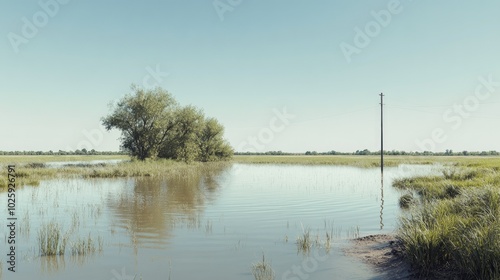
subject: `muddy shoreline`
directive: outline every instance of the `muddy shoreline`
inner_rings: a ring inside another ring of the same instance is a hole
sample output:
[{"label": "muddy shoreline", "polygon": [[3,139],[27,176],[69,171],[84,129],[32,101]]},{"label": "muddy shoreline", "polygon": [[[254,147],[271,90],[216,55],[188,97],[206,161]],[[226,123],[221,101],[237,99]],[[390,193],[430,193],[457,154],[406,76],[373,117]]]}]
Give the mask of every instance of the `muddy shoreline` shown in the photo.
[{"label": "muddy shoreline", "polygon": [[380,275],[373,279],[377,279],[462,279],[465,278],[448,267],[443,267],[438,269],[429,275],[422,276],[419,270],[413,267],[405,260],[402,248],[402,243],[395,235],[389,234],[378,234],[376,235],[370,235],[352,240],[350,246],[344,248],[344,253],[348,256],[358,259],[366,263],[374,269]]},{"label": "muddy shoreline", "polygon": [[371,235],[355,239],[351,241],[351,245],[344,249],[346,255],[359,259],[373,267],[380,274],[383,279],[419,279],[418,272],[409,265],[404,259],[400,241],[393,235],[383,234]]}]

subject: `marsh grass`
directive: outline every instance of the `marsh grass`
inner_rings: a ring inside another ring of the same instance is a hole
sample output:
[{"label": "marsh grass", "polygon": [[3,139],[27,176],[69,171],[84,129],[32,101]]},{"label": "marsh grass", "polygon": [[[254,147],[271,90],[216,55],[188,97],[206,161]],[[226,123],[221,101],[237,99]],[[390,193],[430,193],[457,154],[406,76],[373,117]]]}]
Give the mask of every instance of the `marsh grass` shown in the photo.
[{"label": "marsh grass", "polygon": [[[324,248],[326,252],[329,252],[333,244],[334,238],[341,238],[342,233],[342,229],[340,228],[336,230],[332,227],[329,229],[325,229],[324,235],[319,230],[316,234],[312,234],[310,229],[306,229],[296,238],[297,251],[307,256],[313,248],[319,249]],[[288,236],[285,236],[285,242],[288,242]],[[359,235],[359,227],[356,227],[358,231],[358,237]],[[325,236],[324,239],[320,237]]]},{"label": "marsh grass", "polygon": [[106,166],[99,168],[86,168],[80,172],[84,177],[91,178],[129,177],[160,177],[165,176],[177,178],[192,179],[197,179],[201,173],[205,174],[228,167],[231,164],[227,162],[221,162],[201,163],[197,162],[191,163],[187,163],[169,160],[160,159],[156,160],[137,161],[135,160],[121,163],[111,166]]},{"label": "marsh grass", "polygon": [[27,237],[29,236],[31,229],[29,212],[27,209],[24,213],[23,218],[20,223],[19,225],[18,232],[23,235]]},{"label": "marsh grass", "polygon": [[265,260],[265,257],[263,253],[262,260],[252,265],[252,273],[255,279],[256,280],[274,280],[275,278],[275,273],[270,263]]},{"label": "marsh grass", "polygon": [[80,161],[106,160],[125,159],[129,159],[130,157],[123,155],[60,155],[2,155],[0,158],[0,165],[14,164],[18,165],[22,165],[30,163],[38,163],[57,162]]},{"label": "marsh grass", "polygon": [[498,158],[482,159],[478,158],[455,162],[444,168],[441,176],[427,176],[399,179],[394,182],[394,187],[419,194],[422,202],[401,218],[398,234],[403,243],[404,255],[418,269],[423,277],[433,274],[440,276],[441,270],[457,278],[484,279],[500,279],[500,163]]},{"label": "marsh grass", "polygon": [[[313,165],[345,165],[365,168],[380,167],[380,156],[360,156],[338,155],[318,155],[314,156],[298,155],[273,155],[275,156],[265,155],[254,156],[248,155],[237,155],[233,157],[233,162],[255,164],[290,164]],[[397,166],[401,164],[431,164],[444,161],[443,157],[421,157],[399,156],[385,156],[384,166]]]},{"label": "marsh grass", "polygon": [[98,250],[102,251],[102,237],[101,239],[99,235],[99,240],[97,245],[95,241],[95,240],[92,239],[90,233],[89,233],[88,237],[84,238],[80,238],[76,241],[72,243],[71,248],[71,254],[74,256],[83,256],[96,253]]},{"label": "marsh grass", "polygon": [[474,175],[472,178],[468,172],[461,173],[461,175],[457,175],[453,178],[445,176],[426,176],[410,178],[398,179],[394,181],[393,186],[399,189],[416,191],[425,201],[430,201],[438,199],[448,199],[456,197],[460,195],[462,191],[473,188],[481,188],[485,186],[500,186],[500,173],[493,170],[483,171],[482,170],[481,175]]},{"label": "marsh grass", "polygon": [[[34,162],[23,163],[16,168],[17,184],[19,186],[27,185],[38,186],[41,180],[61,178],[106,178],[129,177],[160,177],[181,178],[189,180],[197,180],[200,174],[213,174],[226,168],[232,163],[228,162],[219,162],[201,163],[199,162],[187,163],[164,159],[140,161],[136,160],[129,160],[114,164],[98,164],[94,165],[82,163],[84,164],[67,165],[61,168],[53,168],[49,167],[40,160],[30,159]],[[7,177],[6,168],[0,169],[0,189],[5,190],[8,183],[6,179]],[[0,163],[5,161],[5,157],[0,157]],[[105,157],[96,159],[107,159]]]},{"label": "marsh grass", "polygon": [[45,163],[41,162],[31,162],[26,164],[25,163],[24,168],[30,169],[43,168],[47,168],[47,165]]},{"label": "marsh grass", "polygon": [[[380,167],[380,156],[376,155],[316,155],[312,156],[304,155],[235,155],[231,161],[239,163],[262,164],[289,164],[312,165],[345,165],[366,168]],[[500,164],[500,157],[480,156],[410,156],[405,155],[400,156],[384,155],[384,166],[389,167],[404,164],[436,164],[448,166],[477,167],[487,167],[499,168]]]},{"label": "marsh grass", "polygon": [[69,232],[73,233],[74,232],[78,230],[80,225],[80,218],[79,214],[77,210],[74,210],[71,217],[72,217],[71,222],[71,226]]},{"label": "marsh grass", "polygon": [[41,256],[47,256],[64,255],[66,246],[67,245],[68,237],[62,234],[60,225],[54,222],[42,225],[38,232],[38,238],[39,252]]},{"label": "marsh grass", "polygon": [[61,256],[65,255],[68,244],[70,245],[70,253],[74,256],[84,256],[98,252],[102,252],[103,248],[103,238],[99,235],[96,240],[92,238],[90,232],[87,237],[80,237],[75,241],[69,242],[71,235],[75,232],[76,228],[72,225],[69,231],[64,234],[59,224],[55,222],[51,222],[41,226],[41,227],[38,231],[38,244],[40,256],[48,257],[53,256]]},{"label": "marsh grass", "polygon": [[353,226],[348,229],[347,230],[347,236],[348,238],[352,238],[356,239],[360,237],[360,227],[358,226]]},{"label": "marsh grass", "polygon": [[399,204],[400,208],[404,209],[408,209],[409,208],[416,203],[414,195],[411,193],[406,193],[399,198]]},{"label": "marsh grass", "polygon": [[302,234],[297,237],[297,243],[296,241],[297,247],[299,252],[305,253],[309,253],[311,248],[312,248],[314,240],[313,239],[311,236],[310,231],[309,229],[305,229]]},{"label": "marsh grass", "polygon": [[325,235],[326,235],[325,241],[324,245],[327,252],[331,249],[332,244],[333,230],[330,232],[326,231]]}]

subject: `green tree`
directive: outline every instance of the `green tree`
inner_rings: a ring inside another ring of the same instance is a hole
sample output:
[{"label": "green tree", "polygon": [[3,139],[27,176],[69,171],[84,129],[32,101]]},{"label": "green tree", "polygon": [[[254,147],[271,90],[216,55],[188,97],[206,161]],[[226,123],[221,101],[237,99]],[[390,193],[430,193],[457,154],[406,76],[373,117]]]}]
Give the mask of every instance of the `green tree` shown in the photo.
[{"label": "green tree", "polygon": [[133,94],[127,95],[123,98],[112,108],[113,112],[101,120],[103,124],[108,131],[114,128],[121,130],[122,134],[122,148],[129,152],[133,156],[141,160],[151,157],[156,157],[161,146],[167,138],[174,127],[174,113],[178,106],[178,104],[170,93],[159,87],[151,90],[145,90],[133,85],[132,88]]},{"label": "green tree", "polygon": [[223,139],[224,127],[214,118],[209,118],[204,121],[203,129],[200,131],[199,138],[199,160],[205,162],[210,161],[214,161],[231,158],[234,152],[231,146]]},{"label": "green tree", "polygon": [[160,151],[159,156],[165,158],[172,158],[188,162],[197,160],[200,152],[198,143],[199,139],[198,135],[201,133],[204,123],[204,116],[202,111],[191,105],[184,107],[177,110],[174,114],[174,125],[171,133],[163,144]]}]

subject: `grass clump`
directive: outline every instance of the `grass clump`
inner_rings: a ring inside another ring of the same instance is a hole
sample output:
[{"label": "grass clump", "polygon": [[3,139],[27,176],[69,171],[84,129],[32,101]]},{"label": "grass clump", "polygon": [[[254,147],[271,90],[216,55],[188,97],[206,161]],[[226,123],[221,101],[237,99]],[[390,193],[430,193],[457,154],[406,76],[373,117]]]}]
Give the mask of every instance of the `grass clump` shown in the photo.
[{"label": "grass clump", "polygon": [[[331,248],[333,243],[334,233],[335,235],[333,228],[329,230],[326,230],[324,239],[321,238],[319,233],[312,235],[310,229],[303,230],[303,233],[297,237],[296,242],[298,252],[300,252],[305,255],[308,255],[313,247],[317,249],[322,248],[328,253]],[[359,226],[351,229],[352,230],[347,232],[348,235],[352,234],[355,236],[359,236]],[[337,234],[338,237],[340,237],[341,233],[340,234],[341,228],[340,228]],[[284,238],[287,242],[288,237]]]},{"label": "grass clump", "polygon": [[64,255],[67,242],[67,237],[63,237],[60,225],[54,222],[46,224],[41,227],[38,232],[38,239],[39,251],[41,256],[47,256]]},{"label": "grass clump", "polygon": [[31,162],[29,163],[28,163],[23,167],[29,169],[41,168],[45,168],[47,167],[45,163],[39,162]]},{"label": "grass clump", "polygon": [[262,259],[263,260],[252,265],[252,273],[255,279],[256,280],[274,280],[275,278],[275,273],[271,266],[271,264],[265,260],[265,257],[263,253]]},{"label": "grass clump", "polygon": [[313,240],[311,236],[310,231],[309,229],[305,230],[304,230],[302,234],[297,238],[297,243],[296,241],[297,247],[299,252],[308,253],[309,253],[314,241]]},{"label": "grass clump", "polygon": [[402,195],[399,200],[399,204],[400,208],[407,209],[412,205],[415,204],[415,199],[412,193],[409,193]]},{"label": "grass clump", "polygon": [[96,251],[102,251],[102,238],[99,236],[97,243],[92,239],[90,233],[89,234],[87,238],[81,238],[72,244],[71,248],[71,252],[73,256],[83,256],[96,253]]}]

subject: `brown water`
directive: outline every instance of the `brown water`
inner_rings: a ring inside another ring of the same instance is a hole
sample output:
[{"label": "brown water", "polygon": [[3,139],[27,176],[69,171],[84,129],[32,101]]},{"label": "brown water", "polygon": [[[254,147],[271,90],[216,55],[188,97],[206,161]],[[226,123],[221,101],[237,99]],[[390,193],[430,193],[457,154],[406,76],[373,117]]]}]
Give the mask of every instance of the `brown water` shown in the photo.
[{"label": "brown water", "polygon": [[[252,279],[251,266],[262,259],[262,254],[270,262],[278,279],[373,279],[381,276],[360,262],[344,256],[341,249],[349,238],[371,234],[393,232],[397,225],[399,192],[391,187],[392,180],[397,177],[432,173],[437,168],[430,166],[403,166],[385,169],[383,190],[379,170],[332,166],[260,165],[235,164],[231,167],[198,177],[168,179],[162,178],[98,179],[94,180],[72,179],[43,181],[36,187],[27,186],[17,191],[17,273],[7,271],[6,255],[7,245],[6,238],[1,243],[3,279],[104,279],[108,280],[143,279]],[[64,255],[53,257],[40,256],[38,237],[40,228],[51,222],[60,226],[61,233],[68,239]],[[299,251],[295,240],[308,230],[315,243],[309,252]],[[73,254],[77,243],[89,240],[95,250],[84,254]],[[0,209],[6,209],[7,193],[0,193]],[[328,249],[326,233],[332,236]],[[6,226],[0,232],[7,236]]]}]

